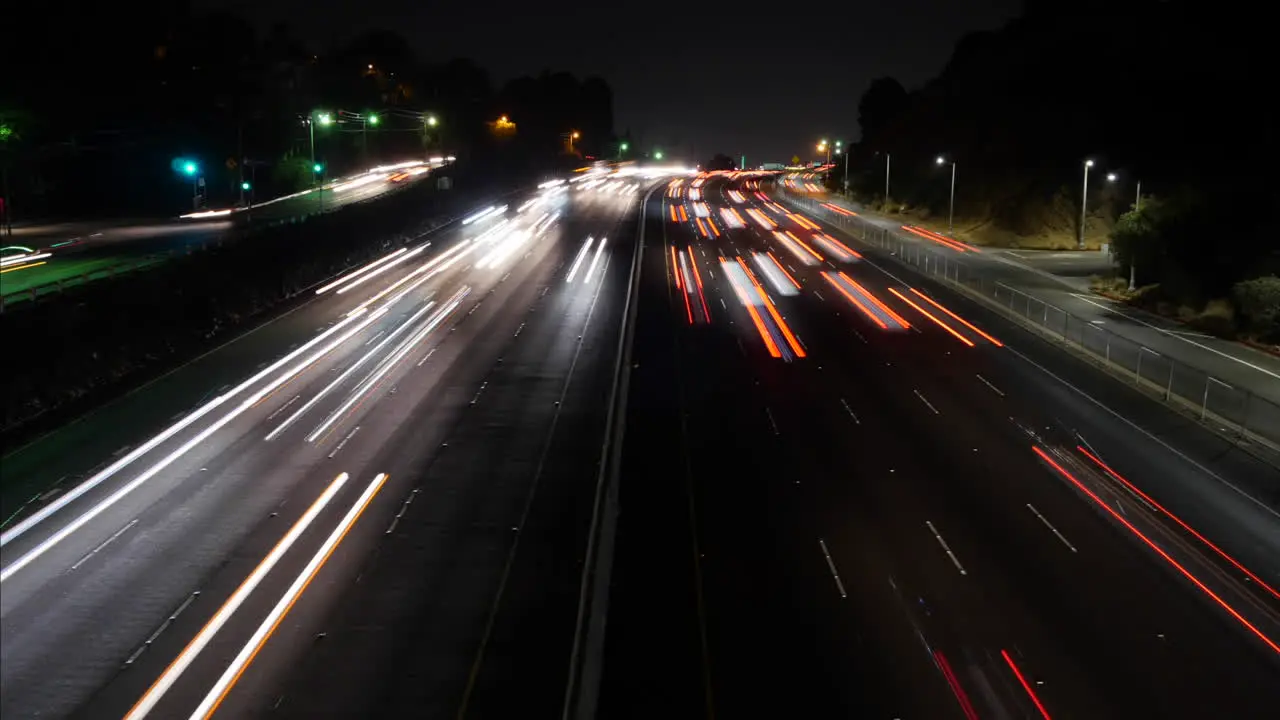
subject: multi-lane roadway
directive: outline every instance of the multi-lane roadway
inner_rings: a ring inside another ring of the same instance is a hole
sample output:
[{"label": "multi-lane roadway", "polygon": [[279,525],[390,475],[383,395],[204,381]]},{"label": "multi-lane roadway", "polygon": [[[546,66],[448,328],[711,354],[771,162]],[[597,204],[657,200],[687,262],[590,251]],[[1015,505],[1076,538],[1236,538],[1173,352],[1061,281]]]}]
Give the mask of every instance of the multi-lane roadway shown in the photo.
[{"label": "multi-lane roadway", "polygon": [[[649,179],[625,177],[560,184],[485,210],[318,288],[311,302],[129,397],[4,459],[4,486],[54,486],[5,521],[0,552],[0,713],[7,717],[247,717],[271,711],[293,717],[474,715],[519,707],[542,715],[562,703],[605,410],[629,269],[634,257],[637,211]],[[120,441],[124,426],[134,438],[113,453],[93,440],[97,430]],[[185,398],[185,411],[171,414],[173,395]]]},{"label": "multi-lane roadway", "polygon": [[[666,221],[647,234],[627,425],[601,717],[701,716],[706,717],[1271,717],[1280,702],[1280,516],[1239,487],[1264,485],[1276,470],[1247,455],[1204,451],[1206,429],[1162,420],[1168,411],[980,304],[912,272],[886,253],[757,192],[755,177],[674,182],[647,210]],[[1176,425],[1177,446],[1142,430],[1148,421]]]}]

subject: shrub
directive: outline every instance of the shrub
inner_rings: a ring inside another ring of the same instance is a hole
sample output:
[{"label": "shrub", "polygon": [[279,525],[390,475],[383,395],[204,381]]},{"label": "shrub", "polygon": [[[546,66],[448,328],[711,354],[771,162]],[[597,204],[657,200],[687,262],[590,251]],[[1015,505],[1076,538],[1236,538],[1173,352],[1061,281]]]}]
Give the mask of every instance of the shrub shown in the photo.
[{"label": "shrub", "polygon": [[1237,282],[1233,288],[1233,297],[1244,322],[1245,329],[1263,342],[1280,342],[1280,278],[1273,275]]}]

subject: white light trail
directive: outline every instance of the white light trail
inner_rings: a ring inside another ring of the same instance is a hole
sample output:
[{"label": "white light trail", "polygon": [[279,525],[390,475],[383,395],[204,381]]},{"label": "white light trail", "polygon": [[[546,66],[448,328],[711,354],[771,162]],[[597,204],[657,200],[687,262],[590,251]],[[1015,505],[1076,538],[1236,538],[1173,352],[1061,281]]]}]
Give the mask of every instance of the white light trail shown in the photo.
[{"label": "white light trail", "polygon": [[336,333],[355,320],[362,311],[340,321],[305,344],[284,356],[239,385],[215,398],[77,486],[72,490],[0,535],[0,547],[6,545],[96,487],[133,462],[226,402]]},{"label": "white light trail", "polygon": [[607,237],[602,237],[590,264],[589,265],[582,283],[586,284],[590,282],[604,249],[607,241]]},{"label": "white light trail", "polygon": [[353,279],[406,252],[408,249],[403,247],[358,269],[342,276],[316,290],[317,295],[322,294],[333,288],[341,285]]},{"label": "white light trail", "polygon": [[383,273],[392,267],[397,265],[423,252],[430,245],[429,243],[412,250],[384,264],[372,272],[361,277],[338,289],[336,294],[340,295]]},{"label": "white light trail", "polygon": [[2,267],[40,260],[51,257],[53,253],[45,252],[32,255],[28,254],[8,257],[0,261],[0,267]]},{"label": "white light trail", "polygon": [[234,592],[130,710],[124,720],[140,720],[146,717],[256,588],[347,481],[349,475],[344,472],[336,478]]},{"label": "white light trail", "polygon": [[388,477],[385,473],[379,473],[372,481],[323,543],[258,628],[217,681],[190,717],[191,720],[203,720],[209,717],[246,668],[280,622],[301,595],[311,581],[371,502]]},{"label": "white light trail", "polygon": [[203,442],[209,437],[325,355],[361,331],[385,313],[386,308],[381,308],[366,317],[336,340],[315,353],[309,358],[282,374],[278,378],[249,396],[241,404],[142,473],[31,550],[0,572],[0,582],[4,581],[55,546],[140,486],[162,471],[191,449]]},{"label": "white light trail", "polygon": [[798,294],[798,290],[793,282],[787,278],[781,269],[768,255],[761,253],[754,253],[753,258],[763,274],[778,293],[785,296],[793,296]]},{"label": "white light trail", "polygon": [[589,250],[594,240],[592,237],[588,236],[576,257],[567,278],[567,283],[572,283],[575,275],[585,256]]},{"label": "white light trail", "polygon": [[299,418],[311,409],[333,390],[348,378],[398,336],[412,325],[435,305],[435,301],[428,301],[420,310],[404,322],[344,371],[340,375],[264,437],[264,441],[270,441],[276,438]]}]

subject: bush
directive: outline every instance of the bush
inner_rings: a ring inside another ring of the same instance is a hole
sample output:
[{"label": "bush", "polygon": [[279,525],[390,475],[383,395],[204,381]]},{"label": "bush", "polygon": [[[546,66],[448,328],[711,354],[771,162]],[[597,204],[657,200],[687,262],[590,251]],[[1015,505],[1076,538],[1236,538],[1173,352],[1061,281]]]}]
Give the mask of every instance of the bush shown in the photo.
[{"label": "bush", "polygon": [[1264,342],[1280,343],[1280,278],[1272,275],[1243,281],[1236,283],[1232,291],[1236,306],[1243,319],[1245,330]]}]

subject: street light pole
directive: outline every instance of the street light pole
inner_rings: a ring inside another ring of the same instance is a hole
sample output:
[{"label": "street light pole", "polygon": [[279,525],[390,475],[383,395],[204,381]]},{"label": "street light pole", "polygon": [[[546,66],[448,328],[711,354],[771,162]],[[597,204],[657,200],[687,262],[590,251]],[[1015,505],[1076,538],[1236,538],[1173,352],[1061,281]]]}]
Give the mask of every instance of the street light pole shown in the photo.
[{"label": "street light pole", "polygon": [[[956,177],[956,162],[951,159],[951,173],[950,192],[948,222],[948,235],[954,235],[953,218],[954,220],[954,201]],[[940,165],[947,161],[941,156],[936,158],[936,163]]]},{"label": "street light pole", "polygon": [[844,179],[843,183],[844,189],[847,194],[848,191],[848,174],[849,160],[849,156],[846,152],[845,157]]},{"label": "street light pole", "polygon": [[[311,167],[314,168],[316,163],[315,156],[314,131],[314,121],[315,123],[314,112],[308,117],[307,123],[309,128],[310,154]],[[313,179],[311,186],[314,187],[315,181],[315,173],[313,169],[312,173]]]},{"label": "street light pole", "polygon": [[1134,208],[1136,212],[1141,209],[1141,182],[1139,179],[1136,183],[1136,192]]},{"label": "street light pole", "polygon": [[1083,183],[1082,192],[1081,213],[1078,234],[1078,250],[1083,250],[1085,247],[1085,227],[1087,208],[1087,197],[1089,170],[1094,164],[1093,159],[1087,159],[1084,163]]},{"label": "street light pole", "polygon": [[890,188],[890,162],[891,158],[890,154],[886,152],[885,179],[885,203],[887,204],[889,200]]}]

